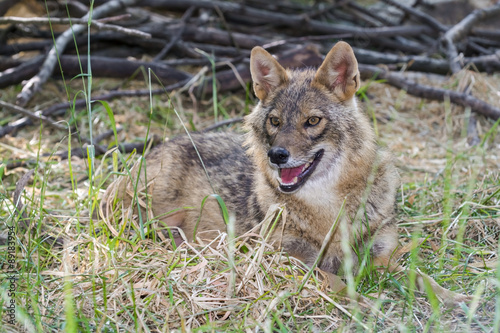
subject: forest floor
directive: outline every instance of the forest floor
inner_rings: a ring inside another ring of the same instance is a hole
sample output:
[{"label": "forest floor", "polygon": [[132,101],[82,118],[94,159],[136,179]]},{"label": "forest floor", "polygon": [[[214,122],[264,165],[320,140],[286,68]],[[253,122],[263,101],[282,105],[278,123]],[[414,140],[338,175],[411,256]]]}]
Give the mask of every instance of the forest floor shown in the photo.
[{"label": "forest floor", "polygon": [[[88,207],[114,176],[111,155],[96,159],[94,185],[97,190],[89,189],[88,159],[73,157],[70,161],[44,155],[82,146],[76,136],[48,128],[30,126],[0,140],[0,155],[3,161],[25,161],[21,167],[2,167],[2,202],[0,213],[3,218],[15,216],[12,195],[16,182],[28,171],[34,169],[35,174],[26,187],[24,197],[34,234],[19,234],[19,258],[23,263],[18,289],[26,291],[24,300],[35,297],[37,301],[24,307],[25,312],[38,314],[25,326],[56,330],[68,320],[68,311],[72,311],[76,322],[93,330],[97,327],[104,331],[173,328],[191,330],[246,330],[258,327],[264,330],[320,331],[354,329],[417,331],[492,331],[498,323],[498,246],[500,227],[500,156],[500,137],[493,121],[478,116],[478,134],[482,142],[472,148],[467,142],[467,118],[463,108],[419,99],[379,82],[363,81],[362,103],[378,134],[379,143],[393,151],[402,177],[402,185],[398,194],[397,217],[402,245],[420,240],[409,253],[409,263],[424,271],[441,284],[457,292],[475,296],[471,304],[449,309],[420,293],[414,293],[390,275],[371,273],[356,280],[358,291],[364,295],[378,294],[373,307],[339,298],[330,292],[323,281],[313,276],[298,293],[305,270],[297,263],[257,241],[247,240],[242,243],[248,252],[235,251],[235,284],[246,282],[231,295],[226,294],[231,278],[226,234],[210,246],[195,244],[174,249],[166,242],[135,238],[117,239],[95,231],[106,227],[100,220],[89,221]],[[212,99],[198,100],[196,110],[188,94],[173,95],[170,104],[168,94],[147,98],[123,98],[110,102],[116,125],[123,128],[118,134],[119,142],[144,142],[148,132],[166,139],[183,133],[184,129],[173,110],[177,110],[188,130],[200,130],[214,124]],[[425,84],[455,86],[474,76],[474,93],[499,106],[500,77],[464,71],[451,78],[442,78],[443,82],[422,78]],[[245,116],[249,98],[243,93],[218,95],[219,119]],[[40,105],[64,98],[67,90],[61,81],[51,81],[37,98]],[[104,107],[97,104],[92,114],[93,137],[97,136],[113,127]],[[36,237],[47,233],[65,238],[65,248],[49,246]],[[116,80],[93,80],[93,93],[106,91],[122,83]],[[87,111],[74,115],[83,136],[90,137]],[[81,82],[75,81],[66,86],[72,97],[81,87]],[[241,132],[241,124],[235,124],[221,130]],[[3,90],[5,96],[15,96],[16,87]],[[148,88],[136,82],[127,84],[132,88]],[[67,297],[73,300],[74,308],[68,309]],[[250,264],[258,257],[258,270]],[[257,102],[252,96],[250,104]]]}]

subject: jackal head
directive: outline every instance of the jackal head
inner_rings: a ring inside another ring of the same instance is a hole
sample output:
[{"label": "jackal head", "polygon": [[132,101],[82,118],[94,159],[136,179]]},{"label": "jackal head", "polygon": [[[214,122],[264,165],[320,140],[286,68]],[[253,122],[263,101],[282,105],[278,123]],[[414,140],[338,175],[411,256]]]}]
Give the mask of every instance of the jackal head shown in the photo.
[{"label": "jackal head", "polygon": [[354,95],[360,85],[360,80],[357,62],[351,47],[346,42],[338,42],[327,55],[319,69],[285,70],[274,57],[260,47],[252,49],[250,65],[254,91],[260,101],[253,111],[246,119],[246,127],[249,131],[246,144],[258,167],[265,175],[268,182],[282,192],[293,193],[314,180],[321,181],[326,176],[331,176],[340,165],[339,160],[348,156],[343,156],[345,151],[364,144],[366,126],[371,130],[358,109]]}]

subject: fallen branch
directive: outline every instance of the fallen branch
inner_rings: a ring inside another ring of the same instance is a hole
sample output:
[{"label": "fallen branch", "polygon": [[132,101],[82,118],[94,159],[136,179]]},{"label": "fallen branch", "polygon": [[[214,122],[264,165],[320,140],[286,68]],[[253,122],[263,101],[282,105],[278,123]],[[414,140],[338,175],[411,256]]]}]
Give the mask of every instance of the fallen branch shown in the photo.
[{"label": "fallen branch", "polygon": [[[30,101],[32,97],[48,79],[52,74],[56,64],[58,55],[63,53],[68,43],[77,35],[84,31],[87,26],[83,25],[75,25],[67,30],[58,37],[54,45],[49,52],[38,74],[30,79],[24,86],[22,90],[17,97],[17,105],[24,106]],[[118,10],[126,6],[135,4],[137,0],[112,0],[93,10],[92,12],[92,19],[97,19],[110,13]],[[88,20],[90,16],[90,12],[81,19]]]},{"label": "fallen branch", "polygon": [[373,28],[365,28],[312,20],[302,15],[290,15],[258,9],[238,3],[210,0],[140,0],[137,4],[156,8],[185,10],[191,6],[197,6],[198,8],[213,9],[217,7],[221,12],[230,17],[239,18],[243,17],[247,19],[251,17],[256,23],[277,25],[289,27],[299,31],[321,34],[332,34],[347,33],[351,34],[355,37],[374,38],[396,36],[417,36],[423,33],[431,34],[433,30],[426,26],[400,26]]},{"label": "fallen branch", "polygon": [[[378,65],[376,64],[395,65],[395,69],[405,68],[407,70],[424,72],[428,73],[447,74],[450,70],[450,64],[448,60],[442,59],[437,59],[425,56],[404,56],[383,52],[385,53],[353,47],[356,57],[360,63]],[[473,64],[478,70],[487,72],[489,73],[500,70],[500,50],[495,54],[476,57],[467,57],[463,58],[464,66]]]},{"label": "fallen branch", "polygon": [[[284,67],[291,68],[298,68],[319,66],[323,59],[314,45],[308,45],[304,47],[301,47],[276,54],[276,56]],[[250,82],[250,74],[249,63],[245,62],[229,70],[221,71],[216,74],[217,87],[217,91],[221,92],[230,91],[241,87],[241,83],[237,75],[245,82]],[[207,77],[200,87],[203,93],[212,93],[212,78]]]},{"label": "fallen branch", "polygon": [[39,55],[25,62],[14,68],[10,68],[0,73],[0,89],[19,83],[32,77],[37,73],[37,71],[43,62],[45,55]]},{"label": "fallen branch", "polygon": [[192,6],[188,8],[188,9],[184,14],[180,22],[180,27],[179,27],[177,32],[175,33],[171,39],[165,46],[153,59],[153,61],[158,61],[164,58],[165,56],[178,41],[184,32],[186,28],[186,24],[187,20],[191,17],[196,7]]},{"label": "fallen branch", "polygon": [[[149,146],[153,147],[157,145],[163,141],[155,135],[154,135],[146,141],[146,145],[144,142],[132,143],[121,143],[115,146],[108,148],[102,145],[94,145],[95,149],[95,156],[100,156],[104,155],[107,151],[111,149],[116,148],[122,153],[130,153],[134,151],[140,154],[144,151],[144,148]],[[87,158],[87,150],[85,146],[71,149],[71,157]],[[59,157],[63,160],[69,158],[68,150],[63,152],[57,153],[54,155]]]},{"label": "fallen branch", "polygon": [[[150,68],[160,80],[164,84],[168,85],[191,78],[191,75],[160,62],[135,61],[121,58],[115,58],[96,56],[90,58],[93,77],[122,78],[130,78],[142,68],[146,71]],[[19,83],[35,74],[43,60],[41,56],[34,59],[8,71],[0,73],[0,88]],[[88,57],[84,56],[79,56],[64,55],[59,57],[61,69],[65,75],[72,76],[79,75],[87,71]],[[60,75],[56,71],[54,75]]]},{"label": "fallen branch", "polygon": [[0,44],[0,55],[8,55],[17,54],[24,51],[35,51],[44,50],[52,45],[54,43],[50,40],[43,41],[38,41],[21,43],[9,44]]},{"label": "fallen branch", "polygon": [[[113,91],[106,94],[96,96],[92,96],[92,100],[100,100],[107,101],[123,97],[147,96],[161,94],[183,87],[189,80],[178,82],[161,89],[155,89],[151,90],[147,89],[141,90],[131,90]],[[59,115],[67,110],[72,108],[79,109],[86,107],[86,99],[79,99],[73,102],[66,102],[53,105],[42,111],[41,114],[45,116],[52,116]],[[0,128],[0,138],[1,138],[10,133],[23,127],[33,124],[30,118],[24,117],[13,123]]]},{"label": "fallen branch", "polygon": [[[114,130],[112,129],[109,130],[104,132],[94,138],[94,142],[98,144],[107,138],[114,135]],[[116,131],[118,133],[122,131],[123,129],[123,127],[119,126],[117,126]],[[86,142],[90,142],[90,139],[89,141]]]},{"label": "fallen branch", "polygon": [[430,16],[414,8],[408,6],[402,3],[392,0],[381,0],[384,2],[399,9],[412,16],[418,20],[429,25],[435,30],[441,32],[447,31],[448,27],[441,23],[437,20]]},{"label": "fallen branch", "polygon": [[17,113],[20,113],[28,117],[37,121],[40,121],[46,124],[51,127],[61,130],[68,131],[67,127],[52,121],[52,120],[41,114],[41,112],[34,113],[30,111],[20,107],[0,100],[0,107],[2,107]]},{"label": "fallen branch", "polygon": [[398,68],[405,66],[407,70],[421,71],[441,74],[445,74],[449,72],[449,63],[445,60],[422,56],[403,56],[384,52],[384,53],[375,51],[367,50],[361,48],[353,47],[357,59],[360,63],[377,65],[382,64],[388,65],[393,63]]},{"label": "fallen branch", "polygon": [[[152,62],[129,60],[121,58],[115,58],[96,56],[90,58],[92,70],[92,76],[97,77],[120,78],[128,78],[134,75],[142,68],[146,71],[150,68],[154,74],[163,84],[167,85],[186,80],[193,76],[187,73],[158,62]],[[75,76],[87,71],[88,58],[85,56],[64,56],[60,58],[62,71],[69,76]],[[79,64],[81,62],[81,68]]]},{"label": "fallen branch", "polygon": [[[31,17],[27,18],[21,17],[0,17],[0,24],[6,24],[10,23],[21,24],[32,24],[36,25],[57,24],[62,24],[66,25],[68,24],[89,25],[99,30],[104,30],[113,31],[127,35],[133,36],[141,38],[151,38],[151,35],[147,33],[138,30],[126,28],[116,25],[112,25],[103,23],[98,20],[93,20],[89,22],[89,19],[67,18],[55,18],[57,17],[45,18]],[[109,21],[109,18],[105,20]],[[95,18],[95,12],[94,15]]]},{"label": "fallen branch", "polygon": [[[13,59],[12,57],[8,57],[0,56],[0,71],[4,71],[4,70],[19,66],[20,65],[23,63],[21,60],[17,59]],[[0,74],[1,76],[1,72]]]},{"label": "fallen branch", "polygon": [[387,80],[385,82],[397,88],[405,90],[408,94],[419,97],[434,100],[443,101],[447,96],[452,103],[465,107],[470,107],[472,111],[478,113],[495,120],[500,119],[500,109],[470,95],[454,91],[426,86],[418,84],[412,81],[407,80],[399,74],[386,71],[380,67],[369,65],[359,64],[359,68],[362,78],[366,79],[375,77],[379,79]]},{"label": "fallen branch", "polygon": [[500,14],[500,4],[484,9],[477,9],[467,16],[461,21],[446,32],[442,39],[450,66],[452,73],[455,73],[461,70],[460,60],[457,48],[456,47],[455,42],[463,38],[468,34],[469,34],[474,24],[480,21]]},{"label": "fallen branch", "polygon": [[218,122],[205,128],[202,132],[209,132],[217,129],[221,127],[222,127],[236,123],[243,122],[244,118],[242,117],[239,117],[231,119],[226,119]]}]

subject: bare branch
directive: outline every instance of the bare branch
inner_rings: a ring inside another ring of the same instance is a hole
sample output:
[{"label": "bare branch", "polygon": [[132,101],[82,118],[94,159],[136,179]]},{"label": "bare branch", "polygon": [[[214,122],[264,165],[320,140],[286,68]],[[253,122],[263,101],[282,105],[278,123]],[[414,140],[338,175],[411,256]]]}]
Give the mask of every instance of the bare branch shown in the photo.
[{"label": "bare branch", "polygon": [[170,9],[186,9],[192,6],[196,6],[200,8],[214,9],[216,7],[226,15],[237,17],[252,17],[256,22],[286,26],[303,32],[327,34],[338,34],[349,33],[356,37],[372,38],[377,37],[400,36],[417,36],[423,33],[430,33],[433,31],[427,26],[402,26],[371,28],[367,28],[337,24],[308,19],[305,15],[291,15],[253,8],[239,3],[228,2],[213,0],[140,0],[138,4],[152,7]]},{"label": "bare branch", "polygon": [[[151,38],[151,35],[147,33],[138,30],[126,28],[116,25],[112,25],[103,23],[98,20],[93,20],[89,22],[89,19],[67,18],[43,18],[33,17],[29,18],[19,17],[0,17],[0,24],[6,24],[10,23],[25,24],[44,25],[49,24],[62,24],[66,25],[69,24],[90,25],[98,30],[105,30],[117,32],[132,36],[143,38]],[[106,22],[113,18],[106,18]],[[120,18],[124,18],[121,15]]]},{"label": "bare branch", "polygon": [[[127,143],[120,143],[116,146],[109,149],[117,147],[120,152],[125,153],[129,153],[135,150],[139,153],[143,152],[144,148],[150,145],[153,147],[157,145],[163,141],[158,137],[158,136],[154,135],[148,139],[146,143],[145,142]],[[71,151],[71,157],[87,158],[87,149],[84,147],[80,147],[78,148],[73,148]],[[96,149],[95,154],[96,156],[100,156],[106,153],[107,149],[106,146],[100,145],[94,145]],[[54,154],[64,160],[69,157],[68,151],[65,151]]]},{"label": "bare branch", "polygon": [[454,91],[421,85],[409,80],[407,80],[399,74],[390,72],[376,66],[360,64],[359,67],[360,72],[363,78],[370,78],[375,76],[379,79],[384,79],[389,84],[400,89],[406,90],[408,94],[427,99],[434,100],[443,101],[445,96],[449,96],[451,102],[464,107],[470,107],[472,111],[479,113],[485,116],[496,120],[500,118],[500,109],[470,95]]},{"label": "bare branch", "polygon": [[240,117],[236,117],[238,118],[226,119],[211,125],[205,128],[202,132],[209,132],[217,129],[224,126],[230,125],[236,123],[243,122],[243,119],[245,118]]},{"label": "bare branch", "polygon": [[480,21],[500,14],[500,3],[491,7],[484,9],[477,9],[467,16],[461,21],[446,32],[442,39],[448,59],[452,73],[458,72],[461,68],[459,55],[455,43],[470,33],[474,25]]},{"label": "bare branch", "polygon": [[41,121],[51,127],[61,130],[67,131],[66,127],[62,125],[52,121],[52,120],[41,114],[41,112],[34,113],[30,111],[15,105],[0,100],[0,107],[2,107],[8,109],[17,113],[20,113],[32,119],[39,121]]},{"label": "bare branch", "polygon": [[[48,79],[51,75],[57,62],[58,55],[63,53],[68,43],[77,35],[84,31],[87,26],[85,25],[74,25],[59,36],[56,40],[55,44],[49,52],[38,74],[29,80],[24,86],[21,92],[17,97],[17,105],[24,106],[30,101],[32,97]],[[92,18],[97,19],[126,6],[135,4],[137,0],[113,0],[106,3],[92,11]],[[90,12],[81,19],[88,20],[90,16]]]},{"label": "bare branch", "polygon": [[[189,80],[185,80],[168,86],[162,89],[156,89],[132,90],[112,91],[106,94],[92,97],[95,100],[111,100],[122,97],[147,96],[160,94],[174,90],[184,86]],[[66,110],[71,108],[80,109],[86,106],[86,99],[78,99],[77,101],[71,102],[58,103],[42,111],[42,115],[46,116],[59,114],[62,110],[62,114]],[[26,117],[20,119],[13,124],[9,124],[3,127],[0,127],[0,138],[18,129],[32,124],[31,118]]]},{"label": "bare branch", "polygon": [[441,23],[437,20],[421,11],[417,10],[402,3],[392,0],[381,0],[384,2],[401,10],[417,19],[422,22],[428,24],[435,30],[442,32],[447,31],[448,27]]},{"label": "bare branch", "polygon": [[179,27],[177,32],[173,35],[171,39],[165,46],[153,59],[153,61],[157,61],[163,59],[165,56],[180,38],[184,32],[186,28],[186,24],[187,20],[191,17],[196,7],[192,6],[188,8],[188,9],[184,14],[182,18],[181,17],[180,27]]}]

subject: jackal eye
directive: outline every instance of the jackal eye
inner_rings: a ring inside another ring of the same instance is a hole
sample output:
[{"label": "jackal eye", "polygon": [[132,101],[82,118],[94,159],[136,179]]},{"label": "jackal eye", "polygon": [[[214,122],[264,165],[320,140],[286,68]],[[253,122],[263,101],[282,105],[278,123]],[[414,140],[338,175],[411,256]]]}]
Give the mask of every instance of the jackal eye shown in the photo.
[{"label": "jackal eye", "polygon": [[272,126],[276,127],[280,125],[280,121],[279,118],[275,117],[270,117],[270,122]]},{"label": "jackal eye", "polygon": [[311,126],[315,126],[320,122],[321,118],[314,116],[309,118],[308,117],[307,124],[305,125]]}]

